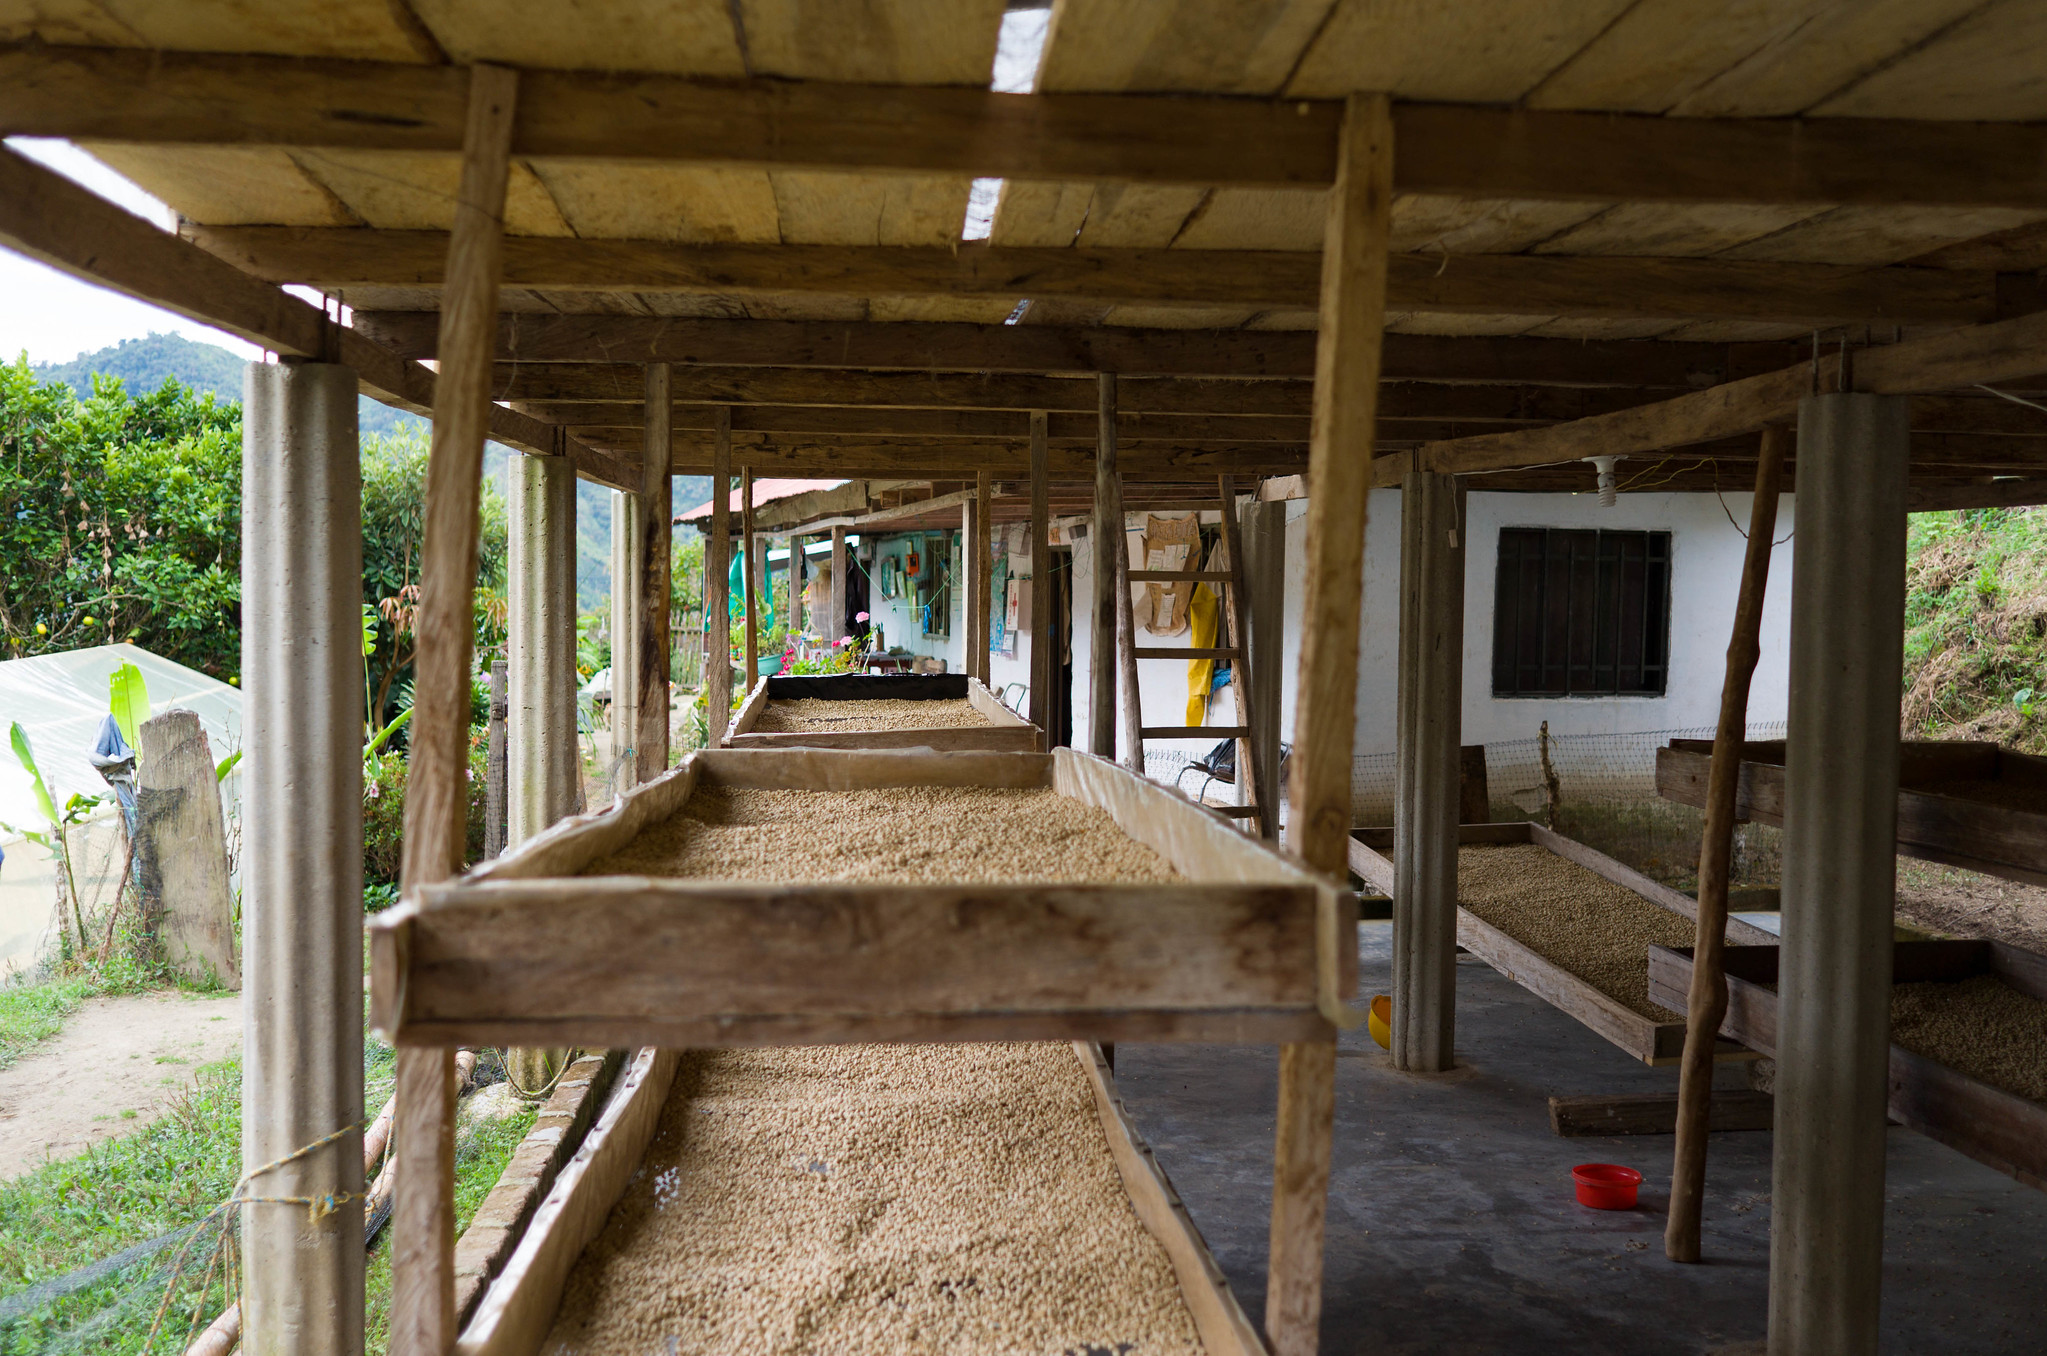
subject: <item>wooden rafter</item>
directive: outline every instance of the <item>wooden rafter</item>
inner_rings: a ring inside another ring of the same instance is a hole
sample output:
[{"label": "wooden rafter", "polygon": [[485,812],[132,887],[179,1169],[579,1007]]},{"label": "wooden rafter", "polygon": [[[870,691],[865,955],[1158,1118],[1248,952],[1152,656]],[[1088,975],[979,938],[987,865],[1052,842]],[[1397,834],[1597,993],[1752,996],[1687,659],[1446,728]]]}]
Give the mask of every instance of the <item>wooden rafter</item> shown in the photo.
[{"label": "wooden rafter", "polygon": [[[970,244],[951,248],[731,243],[701,244],[565,237],[514,237],[506,240],[505,284],[557,291],[1023,298],[1027,296],[1186,307],[1226,305],[1296,309],[1314,306],[1319,286],[1320,254],[1306,251],[1011,247]],[[1998,318],[1997,277],[1982,271],[1697,259],[1410,253],[1389,259],[1388,303],[1397,309],[1439,313],[1735,319],[1787,322],[1976,323]],[[325,287],[440,286],[447,242],[442,232],[242,225],[189,228],[194,241],[260,278]]]},{"label": "wooden rafter", "polygon": [[[699,81],[675,77],[529,70],[514,154],[1036,179],[1310,188],[1334,182],[1340,105],[1326,101],[1115,94],[1005,94],[971,88]],[[1393,113],[1401,161],[1396,190],[1493,198],[1840,204],[1924,204],[2047,208],[2047,128],[2042,125],[1847,119],[1706,119],[1528,111],[1456,105],[1402,104]],[[150,143],[295,146],[448,152],[459,149],[465,74],[458,66],[55,46],[33,43],[0,49],[0,133]]]},{"label": "wooden rafter", "polygon": [[[958,373],[1067,374],[1112,371],[1125,376],[1309,379],[1314,369],[1315,334],[1311,331],[1151,329],[1118,326],[739,320],[602,315],[517,314],[500,317],[500,362],[554,364],[671,362],[684,366],[897,370]],[[1689,390],[1787,366],[1807,356],[1808,346],[1796,342],[1712,343],[1636,340],[1605,341],[1388,334],[1383,375],[1387,381],[1468,382]],[[355,327],[414,360],[433,357],[437,328],[431,311],[356,311]],[[689,399],[690,374],[680,373],[679,399]]]},{"label": "wooden rafter", "polygon": [[[342,363],[354,369],[366,394],[423,416],[432,414],[437,380],[433,370],[393,352],[361,332],[333,323],[319,308],[237,270],[199,248],[157,229],[65,178],[9,150],[0,147],[0,244],[71,275],[219,328],[280,354]],[[496,404],[488,412],[490,438],[535,454],[557,454],[560,429]],[[628,474],[612,456],[571,442],[578,473],[600,483],[623,488]]]}]

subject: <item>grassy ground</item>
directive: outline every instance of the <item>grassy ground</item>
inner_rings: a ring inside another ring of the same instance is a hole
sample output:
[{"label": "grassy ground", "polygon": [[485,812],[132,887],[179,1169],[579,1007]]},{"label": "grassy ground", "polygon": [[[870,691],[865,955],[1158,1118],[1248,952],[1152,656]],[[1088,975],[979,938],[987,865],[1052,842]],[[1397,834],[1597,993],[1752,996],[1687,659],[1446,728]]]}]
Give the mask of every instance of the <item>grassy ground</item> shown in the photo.
[{"label": "grassy ground", "polygon": [[[0,1186],[0,1299],[201,1219],[233,1191],[240,1168],[240,1064],[235,1058],[202,1068],[170,1114],[133,1134],[107,1142],[75,1159],[53,1164]],[[0,1324],[0,1356],[74,1352],[138,1356],[163,1298],[176,1245],[69,1296]],[[457,1228],[465,1228],[536,1116],[529,1107],[504,1120],[482,1123],[462,1139],[457,1154]],[[201,1298],[197,1273],[204,1270],[204,1250],[195,1248],[196,1265],[180,1285],[154,1351],[180,1351],[196,1306],[199,1326],[212,1321],[228,1300],[218,1278]],[[369,1353],[378,1356],[386,1350],[390,1275],[388,1225],[371,1254],[368,1287]],[[389,1047],[371,1040],[365,1057],[365,1105],[372,1116],[391,1092],[393,1056]]]},{"label": "grassy ground", "polygon": [[0,988],[0,1069],[9,1066],[34,1044],[57,1034],[66,1018],[86,999],[99,991],[94,981],[83,978],[73,978],[37,984],[11,984]]},{"label": "grassy ground", "polygon": [[1913,514],[1909,528],[1903,730],[1906,737],[1990,740],[2031,753],[2047,753],[2047,509],[2020,509]]}]

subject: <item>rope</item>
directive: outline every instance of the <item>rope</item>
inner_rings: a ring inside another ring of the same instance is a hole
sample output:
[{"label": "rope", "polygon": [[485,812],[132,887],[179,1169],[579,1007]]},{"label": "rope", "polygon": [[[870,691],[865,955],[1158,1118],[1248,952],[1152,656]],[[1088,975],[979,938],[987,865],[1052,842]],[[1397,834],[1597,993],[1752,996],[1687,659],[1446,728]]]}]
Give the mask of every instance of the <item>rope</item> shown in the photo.
[{"label": "rope", "polygon": [[544,1086],[536,1090],[529,1090],[520,1086],[513,1075],[507,1049],[497,1048],[501,1069],[506,1082],[521,1099],[532,1101],[543,1099],[552,1093],[574,1060],[565,1058],[562,1064]]},{"label": "rope", "polygon": [[318,1196],[243,1196],[243,1191],[252,1180],[302,1158],[361,1128],[359,1123],[351,1123],[270,1162],[244,1173],[235,1190],[223,1204],[223,1208],[243,1203],[295,1204],[308,1206],[308,1223],[314,1223],[334,1213],[343,1203],[367,1198],[362,1194],[340,1191]]}]

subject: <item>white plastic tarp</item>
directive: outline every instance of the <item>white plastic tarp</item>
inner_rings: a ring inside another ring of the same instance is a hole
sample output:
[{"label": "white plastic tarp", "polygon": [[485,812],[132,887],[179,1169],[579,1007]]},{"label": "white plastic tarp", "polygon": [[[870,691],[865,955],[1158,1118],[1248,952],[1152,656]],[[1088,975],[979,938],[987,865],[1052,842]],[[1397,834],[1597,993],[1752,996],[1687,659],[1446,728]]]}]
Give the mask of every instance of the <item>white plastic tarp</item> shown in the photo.
[{"label": "white plastic tarp", "polygon": [[[242,694],[238,689],[137,646],[123,643],[0,662],[0,736],[19,721],[26,732],[52,798],[60,808],[74,794],[96,796],[110,789],[88,759],[109,708],[108,676],[123,662],[134,663],[144,676],[152,716],[176,707],[197,713],[217,763],[242,747]],[[32,780],[8,747],[0,746],[0,824],[0,849],[7,857],[0,869],[0,973],[27,968],[50,927],[56,903],[55,873],[47,851],[21,838],[19,830],[43,831],[48,825],[36,803]],[[74,853],[79,889],[91,909],[93,895],[118,884],[122,863],[113,806],[107,805],[80,835]],[[231,840],[239,821],[239,775],[231,774],[221,788]]]}]

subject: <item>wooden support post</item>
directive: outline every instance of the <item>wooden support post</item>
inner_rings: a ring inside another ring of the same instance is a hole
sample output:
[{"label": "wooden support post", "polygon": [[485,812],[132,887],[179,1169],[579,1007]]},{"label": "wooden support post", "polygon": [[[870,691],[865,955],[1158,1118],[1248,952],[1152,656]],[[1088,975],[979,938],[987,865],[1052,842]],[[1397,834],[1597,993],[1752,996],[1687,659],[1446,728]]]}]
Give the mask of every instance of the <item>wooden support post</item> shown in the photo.
[{"label": "wooden support post", "polygon": [[1396,1069],[1440,1073],[1454,1064],[1455,975],[1460,741],[1463,676],[1465,551],[1461,548],[1462,496],[1456,476],[1410,470],[1403,480],[1394,858],[1392,1033],[1391,1052]]},{"label": "wooden support post", "polygon": [[992,552],[990,537],[993,521],[991,472],[984,467],[977,471],[975,507],[977,527],[970,544],[974,560],[975,597],[980,618],[978,628],[970,631],[970,672],[985,684],[990,682],[992,672],[989,644],[992,625]]},{"label": "wooden support post", "polygon": [[639,671],[635,749],[637,781],[646,782],[666,771],[669,759],[672,568],[672,445],[671,441],[672,369],[667,363],[653,363],[645,368],[645,426],[640,499],[644,518],[641,536],[640,619],[636,648]]},{"label": "wooden support post", "polygon": [[792,533],[787,539],[789,554],[789,613],[787,625],[792,638],[803,635],[807,629],[806,607],[804,593],[807,561],[804,552],[804,536]]},{"label": "wooden support post", "polygon": [[490,712],[487,733],[486,814],[484,856],[494,858],[504,853],[508,828],[509,731],[508,726],[509,663],[506,659],[492,661],[490,681]]},{"label": "wooden support post", "polygon": [[[1138,679],[1134,610],[1130,584],[1128,533],[1120,530],[1113,537],[1116,576],[1115,603],[1119,704],[1122,726],[1122,764],[1141,776],[1145,768],[1141,691]],[[1118,526],[1122,524],[1122,514],[1118,512]],[[1118,497],[1120,511],[1120,483]]]},{"label": "wooden support post", "polygon": [[750,691],[756,679],[759,637],[758,632],[758,588],[754,530],[753,472],[751,467],[742,467],[741,541],[745,620],[743,690]]},{"label": "wooden support post", "polygon": [[711,533],[705,549],[705,590],[704,694],[707,748],[720,748],[730,717],[731,698],[730,627],[730,408],[720,405],[715,412],[715,436],[711,485]]},{"label": "wooden support post", "polygon": [[961,505],[962,615],[961,627],[962,653],[959,672],[971,679],[980,677],[974,642],[977,627],[985,629],[984,609],[985,579],[977,572],[980,560],[974,544],[977,536],[985,540],[985,520],[981,515],[977,498],[970,497]]},{"label": "wooden support post", "polygon": [[1050,621],[1055,593],[1050,553],[1048,414],[1040,409],[1030,414],[1030,558],[1031,562],[1030,627],[1031,672],[1029,698],[1029,719],[1045,733],[1045,748],[1050,749],[1057,742],[1053,728],[1056,709],[1053,688],[1059,668],[1050,643]]},{"label": "wooden support post", "polygon": [[[478,551],[482,458],[492,408],[490,385],[497,341],[497,295],[517,74],[506,67],[472,66],[460,184],[441,296],[434,426],[425,494],[414,717],[404,830],[403,885],[408,896],[458,871],[466,829],[473,603]],[[389,1349],[393,1356],[442,1356],[454,1342],[453,1265],[454,1050],[447,1048],[401,1048],[397,1056],[396,1171],[408,1185],[398,1193],[393,1219],[394,1267]]]},{"label": "wooden support post", "polygon": [[1799,406],[1783,855],[1783,917],[1776,1057],[1768,1343],[1777,1356],[1867,1356],[1877,1350],[1882,1261],[1904,596],[1908,411],[1905,397],[1834,394],[1806,397]]},{"label": "wooden support post", "polygon": [[1098,375],[1098,433],[1092,537],[1093,575],[1090,663],[1089,752],[1113,760],[1117,751],[1117,610],[1115,598],[1123,576],[1117,560],[1127,552],[1117,467],[1116,378],[1111,372]]},{"label": "wooden support post", "polygon": [[1708,785],[1698,878],[1695,948],[1680,1076],[1670,1208],[1666,1226],[1666,1255],[1675,1262],[1698,1262],[1701,1257],[1701,1220],[1716,1043],[1728,1002],[1724,957],[1732,841],[1751,680],[1760,655],[1759,639],[1784,463],[1795,435],[1787,428],[1766,428],[1757,469],[1747,546],[1729,647]]},{"label": "wooden support post", "polygon": [[846,532],[843,525],[835,525],[831,532],[831,561],[830,614],[827,620],[825,639],[828,643],[852,632],[847,606],[850,562],[846,542]]},{"label": "wooden support post", "polygon": [[607,780],[615,797],[636,783],[641,674],[638,656],[644,595],[644,578],[641,566],[644,527],[640,492],[615,490],[611,492],[612,524],[611,612],[611,742]]},{"label": "wooden support post", "polygon": [[1253,751],[1258,765],[1252,784],[1264,796],[1261,826],[1266,838],[1279,836],[1279,810],[1286,793],[1280,779],[1281,701],[1283,668],[1286,502],[1253,501],[1245,505],[1243,533],[1245,604],[1242,608],[1247,632],[1238,640],[1251,662],[1249,710],[1245,722],[1253,728]]},{"label": "wooden support post", "polygon": [[[1347,103],[1326,223],[1310,456],[1306,587],[1291,789],[1292,846],[1310,867],[1341,881],[1347,870],[1363,557],[1383,332],[1393,150],[1390,102],[1384,95],[1353,95]],[[1329,1040],[1283,1048],[1266,1325],[1275,1356],[1307,1356],[1316,1349],[1321,1307],[1322,1239],[1333,1128],[1334,1032]]]}]

